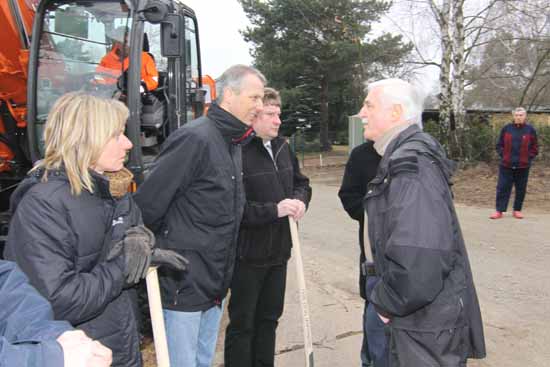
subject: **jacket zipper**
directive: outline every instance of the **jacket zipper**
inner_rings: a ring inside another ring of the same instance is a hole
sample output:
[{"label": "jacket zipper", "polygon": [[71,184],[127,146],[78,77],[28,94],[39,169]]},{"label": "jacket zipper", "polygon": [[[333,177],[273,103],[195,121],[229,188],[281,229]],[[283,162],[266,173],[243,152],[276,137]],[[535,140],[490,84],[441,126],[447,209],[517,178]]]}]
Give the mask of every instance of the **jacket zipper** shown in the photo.
[{"label": "jacket zipper", "polygon": [[[236,167],[234,158],[235,154],[235,146],[231,145],[230,148],[230,157],[233,169],[234,174],[232,176],[233,186],[234,190],[233,211],[234,214],[237,214],[236,207],[238,195],[237,188],[237,175],[241,173],[236,171]],[[237,237],[239,225],[239,221],[235,220],[234,228],[233,233],[230,251],[235,250],[236,252],[236,247]],[[231,251],[227,257],[227,260],[225,264],[222,285],[225,289],[225,284],[227,275],[227,271],[231,258]],[[214,301],[215,304],[221,304],[221,298],[219,294]]]}]

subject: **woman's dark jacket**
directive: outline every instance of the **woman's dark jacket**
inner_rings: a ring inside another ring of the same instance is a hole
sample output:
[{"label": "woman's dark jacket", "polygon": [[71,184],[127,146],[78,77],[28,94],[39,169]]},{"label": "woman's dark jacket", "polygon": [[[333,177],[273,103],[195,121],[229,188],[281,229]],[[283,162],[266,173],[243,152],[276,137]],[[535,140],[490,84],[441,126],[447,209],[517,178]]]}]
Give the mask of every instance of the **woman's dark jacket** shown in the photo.
[{"label": "woman's dark jacket", "polygon": [[12,196],[11,205],[12,216],[5,253],[6,258],[16,262],[29,278],[31,283],[52,305],[56,319],[65,320],[111,349],[113,353],[113,366],[141,366],[138,331],[131,290],[124,290],[123,256],[108,262],[104,260],[112,244],[122,238],[126,229],[140,222],[139,210],[129,195],[117,200],[110,195],[107,178],[93,173],[94,193],[83,190],[79,196],[71,195],[69,182],[64,170],[49,172],[47,182],[41,182],[42,172],[35,171],[21,183]]},{"label": "woman's dark jacket", "polygon": [[278,218],[277,211],[277,204],[287,198],[300,200],[307,206],[311,198],[312,191],[309,183],[309,179],[301,173],[298,162],[285,139],[278,137],[270,141],[274,159],[272,159],[260,138],[256,138],[243,148],[243,178],[246,196],[246,203],[238,241],[238,254],[239,260],[255,265],[264,266],[283,264],[290,258],[292,245],[288,217]]},{"label": "woman's dark jacket", "polygon": [[216,104],[212,104],[207,115],[188,123],[176,131],[165,141],[150,173],[135,195],[135,199],[142,211],[145,224],[155,232],[158,246],[178,252],[189,260],[188,272],[184,273],[161,269],[159,273],[163,307],[171,310],[188,312],[203,311],[220,304],[227,292],[232,277],[236,254],[238,232],[245,201],[242,183],[242,164],[241,147],[243,135],[249,127]]},{"label": "woman's dark jacket", "polygon": [[390,366],[464,366],[467,358],[482,358],[486,355],[481,315],[466,249],[456,214],[450,189],[450,178],[455,166],[445,155],[440,145],[430,136],[413,125],[398,135],[389,145],[381,161],[377,176],[369,183],[366,198],[369,239],[373,247],[376,270],[381,279],[367,297],[379,314],[390,318]]}]

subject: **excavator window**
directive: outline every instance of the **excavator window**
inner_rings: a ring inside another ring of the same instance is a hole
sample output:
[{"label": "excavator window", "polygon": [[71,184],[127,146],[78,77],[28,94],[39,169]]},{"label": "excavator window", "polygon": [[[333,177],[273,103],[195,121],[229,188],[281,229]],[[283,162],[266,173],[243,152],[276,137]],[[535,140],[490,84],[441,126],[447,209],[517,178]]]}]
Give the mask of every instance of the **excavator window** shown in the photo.
[{"label": "excavator window", "polygon": [[115,6],[105,6],[105,2],[97,1],[67,1],[63,2],[54,2],[51,8],[47,9],[43,22],[38,58],[37,79],[37,139],[42,140],[43,124],[52,105],[60,96],[68,92],[81,90],[92,91],[103,96],[116,98],[119,89],[117,82],[122,70],[113,70],[103,69],[99,67],[103,58],[113,51],[114,44],[113,40],[123,30],[122,43],[130,37],[132,20],[127,7]]}]

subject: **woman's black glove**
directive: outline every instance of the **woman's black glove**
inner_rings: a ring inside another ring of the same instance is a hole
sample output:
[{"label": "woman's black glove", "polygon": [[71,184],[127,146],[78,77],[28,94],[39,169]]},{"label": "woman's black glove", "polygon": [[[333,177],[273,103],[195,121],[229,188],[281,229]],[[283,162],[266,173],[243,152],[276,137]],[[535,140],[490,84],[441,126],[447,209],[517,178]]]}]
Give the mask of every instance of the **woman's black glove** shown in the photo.
[{"label": "woman's black glove", "polygon": [[173,270],[185,272],[189,263],[189,261],[183,256],[174,251],[165,249],[155,248],[152,252],[151,262],[151,266],[164,266]]},{"label": "woman's black glove", "polygon": [[110,251],[107,257],[108,262],[118,256],[123,255],[124,259],[124,273],[127,285],[133,285],[137,283],[146,276],[151,260],[151,255],[155,242],[155,238],[153,233],[143,225],[139,225],[128,229],[125,233],[124,239],[116,243]]},{"label": "woman's black glove", "polygon": [[177,271],[186,271],[189,261],[181,255],[173,251],[164,249],[154,248],[155,242],[154,234],[147,228],[142,225],[128,228],[123,239],[115,244],[107,256],[108,261],[113,259],[120,255],[124,255],[124,274],[126,278],[126,284],[131,286],[137,283],[142,279],[146,277],[149,266],[166,266]]}]

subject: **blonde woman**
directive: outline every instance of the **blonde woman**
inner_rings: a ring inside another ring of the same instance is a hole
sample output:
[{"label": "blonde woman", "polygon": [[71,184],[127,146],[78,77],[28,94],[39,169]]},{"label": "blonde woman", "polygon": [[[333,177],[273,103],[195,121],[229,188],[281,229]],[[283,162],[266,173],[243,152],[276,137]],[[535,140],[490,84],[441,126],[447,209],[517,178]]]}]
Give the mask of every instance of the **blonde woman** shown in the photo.
[{"label": "blonde woman", "polygon": [[[113,351],[113,366],[141,366],[139,339],[132,286],[143,278],[151,260],[154,237],[142,224],[140,211],[126,192],[115,193],[107,175],[122,171],[126,155],[132,144],[124,134],[128,111],[122,102],[79,93],[69,93],[59,99],[50,111],[45,130],[45,156],[18,187],[11,200],[12,217],[5,253],[7,258],[16,262],[29,278],[31,283],[53,306],[55,318],[66,320]],[[176,268],[185,267],[184,259],[171,257]],[[132,175],[126,175],[127,181],[124,185],[128,186]]]}]

